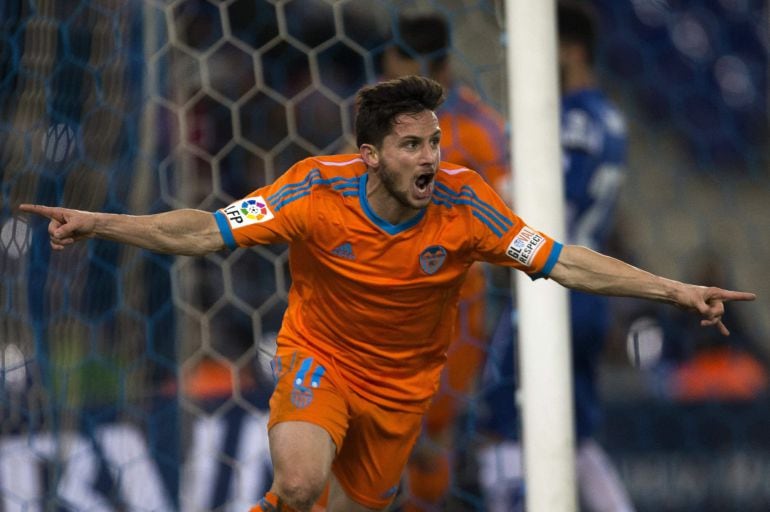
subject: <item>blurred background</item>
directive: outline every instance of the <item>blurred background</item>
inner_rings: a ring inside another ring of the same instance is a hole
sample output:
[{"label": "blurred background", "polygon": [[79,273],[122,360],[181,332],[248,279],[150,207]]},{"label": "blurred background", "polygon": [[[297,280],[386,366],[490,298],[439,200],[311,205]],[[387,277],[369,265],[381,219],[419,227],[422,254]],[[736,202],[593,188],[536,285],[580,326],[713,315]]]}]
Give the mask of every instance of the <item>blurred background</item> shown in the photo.
[{"label": "blurred background", "polygon": [[[185,207],[215,210],[268,183],[303,156],[340,152],[351,146],[354,91],[382,76],[382,56],[395,36],[399,10],[428,6],[444,14],[452,30],[451,55],[456,77],[506,118],[504,2],[489,0],[403,1],[347,0],[135,0],[6,0],[0,3],[0,510],[247,510],[271,482],[264,433],[271,380],[267,367],[290,287],[285,246],[270,246],[194,258],[165,256],[95,240],[53,255],[43,221],[13,214],[22,201],[120,213],[143,214]],[[757,302],[730,306],[725,321],[735,334],[726,341],[700,328],[696,317],[633,300],[614,300],[611,333],[598,375],[605,412],[600,438],[638,511],[757,511],[770,509],[770,417],[766,374],[770,353],[770,111],[770,13],[765,0],[585,0],[599,15],[597,62],[602,85],[627,118],[629,147],[627,174],[620,193],[611,253],[663,276],[757,292]],[[465,404],[457,420],[458,446],[446,510],[484,510],[472,452],[486,440],[474,427],[477,405],[473,388],[458,390]],[[488,286],[491,303],[509,293],[505,279]]]}]

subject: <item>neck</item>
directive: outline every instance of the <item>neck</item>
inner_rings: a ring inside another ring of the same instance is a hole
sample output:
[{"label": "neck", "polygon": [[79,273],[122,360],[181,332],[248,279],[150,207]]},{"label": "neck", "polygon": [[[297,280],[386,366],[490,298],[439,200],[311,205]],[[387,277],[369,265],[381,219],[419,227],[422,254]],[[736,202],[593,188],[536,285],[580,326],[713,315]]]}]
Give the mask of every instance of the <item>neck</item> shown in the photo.
[{"label": "neck", "polygon": [[366,199],[371,210],[379,217],[392,225],[397,225],[409,220],[418,214],[420,210],[405,205],[395,197],[382,181],[377,173],[369,171],[366,186]]}]

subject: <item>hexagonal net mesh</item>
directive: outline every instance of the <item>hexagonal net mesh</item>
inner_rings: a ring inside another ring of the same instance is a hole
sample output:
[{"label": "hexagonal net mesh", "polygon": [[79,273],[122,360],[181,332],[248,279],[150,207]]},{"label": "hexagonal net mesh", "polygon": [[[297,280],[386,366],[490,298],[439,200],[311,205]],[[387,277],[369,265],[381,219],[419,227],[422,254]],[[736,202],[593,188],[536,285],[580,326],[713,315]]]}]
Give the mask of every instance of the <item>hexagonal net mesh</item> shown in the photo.
[{"label": "hexagonal net mesh", "polygon": [[[200,0],[125,2],[105,0],[74,2],[12,0],[0,6],[0,152],[3,212],[0,309],[0,397],[0,508],[10,511],[48,508],[158,510],[244,510],[261,495],[271,479],[265,441],[265,410],[272,383],[264,368],[281,321],[290,284],[285,246],[262,247],[199,258],[174,258],[94,239],[59,253],[49,249],[45,221],[10,215],[15,204],[28,202],[118,213],[145,214],[180,208],[214,210],[273,180],[294,162],[311,154],[333,153],[351,146],[353,96],[358,87],[377,78],[378,60],[399,2]],[[494,11],[489,4],[465,8],[458,2],[453,16],[468,15],[479,23],[494,24]]]},{"label": "hexagonal net mesh", "polygon": [[[261,496],[271,480],[265,430],[267,403],[272,384],[267,367],[290,287],[286,246],[266,246],[197,258],[164,256],[95,239],[60,252],[50,251],[45,222],[11,214],[17,203],[29,202],[119,213],[146,214],[181,208],[216,210],[271,181],[302,157],[351,148],[355,90],[379,78],[382,57],[401,8],[430,5],[445,14],[453,31],[451,52],[455,73],[495,109],[505,112],[503,36],[500,25],[502,2],[491,0],[392,1],[370,0],[8,0],[0,3],[0,447],[0,510],[245,510]],[[610,24],[599,51],[606,75],[628,109],[633,136],[628,183],[619,207],[630,250],[643,266],[672,277],[685,277],[693,247],[739,247],[742,269],[735,282],[765,287],[767,240],[750,233],[766,233],[767,101],[767,29],[756,23],[759,2],[710,0],[693,10],[672,1],[591,1]],[[458,424],[456,471],[445,503],[450,510],[483,510],[472,450],[489,440],[474,425],[475,395],[445,380],[447,395],[470,407]],[[634,496],[656,511],[673,499],[669,488],[647,492],[643,463],[629,454],[623,475]],[[687,222],[674,204],[686,191],[693,200]],[[627,425],[644,450],[652,436],[636,423]],[[491,298],[508,295],[506,279],[486,288]],[[770,335],[770,319],[751,309],[761,332]],[[748,227],[725,225],[726,209]],[[463,317],[459,328],[473,330],[470,317]]]}]

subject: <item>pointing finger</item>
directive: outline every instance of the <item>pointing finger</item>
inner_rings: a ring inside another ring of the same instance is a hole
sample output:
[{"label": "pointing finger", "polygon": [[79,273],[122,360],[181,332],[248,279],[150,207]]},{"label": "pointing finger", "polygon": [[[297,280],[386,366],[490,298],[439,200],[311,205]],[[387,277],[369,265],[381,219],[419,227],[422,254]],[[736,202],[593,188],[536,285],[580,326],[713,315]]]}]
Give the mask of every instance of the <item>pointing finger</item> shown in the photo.
[{"label": "pointing finger", "polygon": [[40,215],[46,217],[50,219],[57,219],[60,217],[57,213],[57,209],[52,207],[42,205],[30,204],[22,204],[18,206],[18,210],[22,212],[35,214]]},{"label": "pointing finger", "polygon": [[18,210],[23,212],[39,214],[48,216],[50,207],[44,206],[45,205],[27,204],[27,203],[18,205]]},{"label": "pointing finger", "polygon": [[709,295],[708,299],[711,300],[718,299],[716,300],[733,301],[752,301],[756,299],[756,294],[747,292],[743,292],[727,290],[717,289],[713,293]]}]

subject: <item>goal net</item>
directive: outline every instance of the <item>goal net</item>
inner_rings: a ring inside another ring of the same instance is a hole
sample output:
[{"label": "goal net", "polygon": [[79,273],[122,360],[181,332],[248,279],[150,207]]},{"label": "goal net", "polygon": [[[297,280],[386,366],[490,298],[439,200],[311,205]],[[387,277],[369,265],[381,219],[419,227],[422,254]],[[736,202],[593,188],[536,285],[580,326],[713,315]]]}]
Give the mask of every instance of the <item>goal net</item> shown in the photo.
[{"label": "goal net", "polygon": [[[456,75],[502,115],[506,113],[505,40],[501,1],[259,0],[5,0],[0,6],[0,508],[4,512],[51,510],[247,510],[269,486],[271,478],[265,426],[272,379],[267,368],[290,288],[286,246],[266,246],[197,258],[165,256],[95,239],[56,253],[49,248],[46,222],[13,214],[18,203],[28,202],[118,213],[145,214],[180,208],[215,210],[270,182],[300,158],[346,150],[351,146],[353,99],[357,88],[378,79],[383,54],[401,8],[430,6],[444,13],[453,31],[451,55]],[[622,221],[638,264],[674,278],[685,278],[690,254],[701,246],[726,250],[737,260],[734,285],[768,295],[767,236],[767,183],[767,28],[756,2],[706,2],[698,11],[665,2],[590,1],[611,24],[598,53],[612,92],[628,111],[633,139],[629,178],[620,205]],[[453,510],[483,510],[472,451],[490,440],[475,428],[476,400],[474,388],[450,390],[467,408],[457,421],[457,454],[448,500]],[[632,495],[648,500],[651,511],[662,508],[638,474],[624,472]],[[752,323],[764,340],[770,339],[769,316],[749,307]],[[488,284],[486,295],[496,298],[509,295],[507,278]],[[685,191],[692,199],[685,210],[676,207]]]}]

